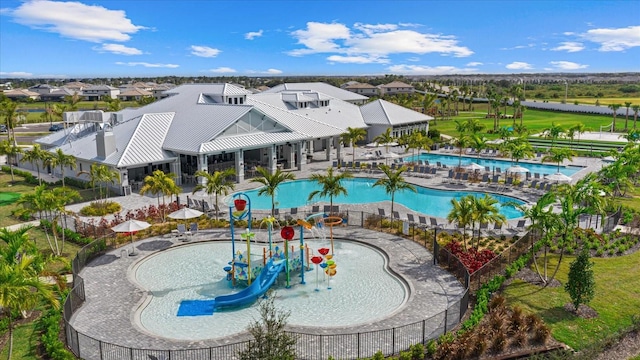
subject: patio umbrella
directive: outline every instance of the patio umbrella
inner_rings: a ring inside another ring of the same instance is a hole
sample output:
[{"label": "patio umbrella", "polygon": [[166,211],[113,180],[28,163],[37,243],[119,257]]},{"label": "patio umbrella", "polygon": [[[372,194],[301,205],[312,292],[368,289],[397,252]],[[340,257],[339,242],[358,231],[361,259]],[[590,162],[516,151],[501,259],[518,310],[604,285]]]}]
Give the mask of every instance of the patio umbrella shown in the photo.
[{"label": "patio umbrella", "polygon": [[188,207],[184,207],[180,209],[169,214],[168,217],[173,219],[184,220],[195,218],[199,217],[204,214],[204,213],[195,209],[187,208]]},{"label": "patio umbrella", "polygon": [[529,172],[529,169],[526,168],[518,165],[514,165],[516,166],[512,166],[506,169],[506,172],[515,173],[525,173]]},{"label": "patio umbrella", "polygon": [[152,225],[148,223],[143,221],[141,221],[131,219],[115,226],[111,228],[114,232],[121,233],[127,233],[131,235],[132,252],[128,255],[133,256],[137,255],[135,252],[135,248],[133,245],[133,234],[139,231],[146,229]]},{"label": "patio umbrella", "polygon": [[546,179],[550,181],[561,182],[569,182],[573,179],[572,178],[561,173],[557,173],[553,174],[546,176]]},{"label": "patio umbrella", "polygon": [[464,168],[471,171],[482,170],[486,169],[485,168],[485,167],[474,162],[473,162],[468,165],[467,164]]}]

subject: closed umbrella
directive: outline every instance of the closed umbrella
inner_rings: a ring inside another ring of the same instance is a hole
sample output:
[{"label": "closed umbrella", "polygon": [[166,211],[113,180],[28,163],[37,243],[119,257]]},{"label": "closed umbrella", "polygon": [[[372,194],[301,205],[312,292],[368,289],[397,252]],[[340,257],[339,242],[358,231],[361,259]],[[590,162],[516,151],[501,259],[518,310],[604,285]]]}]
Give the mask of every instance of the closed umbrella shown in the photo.
[{"label": "closed umbrella", "polygon": [[129,255],[132,256],[138,255],[135,252],[135,248],[133,245],[133,234],[139,231],[146,229],[152,225],[148,223],[143,221],[141,221],[131,219],[115,226],[111,228],[114,232],[121,233],[129,233],[131,237],[132,250]]},{"label": "closed umbrella", "polygon": [[553,174],[546,176],[547,181],[564,182],[569,182],[573,179],[572,178],[568,176],[561,173],[557,173]]}]

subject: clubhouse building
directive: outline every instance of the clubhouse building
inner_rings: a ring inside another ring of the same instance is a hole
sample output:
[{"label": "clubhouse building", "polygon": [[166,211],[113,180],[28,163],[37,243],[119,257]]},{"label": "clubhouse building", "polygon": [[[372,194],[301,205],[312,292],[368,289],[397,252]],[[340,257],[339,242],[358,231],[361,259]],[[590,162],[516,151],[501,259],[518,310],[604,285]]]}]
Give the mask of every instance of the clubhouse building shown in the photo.
[{"label": "clubhouse building", "polygon": [[[390,127],[395,137],[418,130],[427,131],[431,117],[383,100],[368,102],[364,96],[323,83],[295,83],[280,85],[256,94],[233,84],[191,84],[179,86],[164,92],[165,97],[151,104],[135,109],[126,109],[113,113],[94,111],[64,113],[66,129],[38,139],[43,148],[54,151],[58,148],[77,159],[77,169],[64,168],[64,174],[58,174],[60,169],[50,169],[55,175],[76,178],[79,171],[88,171],[91,164],[97,163],[106,165],[120,174],[120,183],[112,187],[115,191],[125,194],[137,190],[145,176],[158,169],[176,174],[178,186],[199,181],[194,175],[197,170],[213,171],[234,168],[237,182],[243,181],[247,175],[252,176],[259,165],[274,173],[279,168],[293,171],[305,169],[312,154],[322,151],[328,161],[340,159],[342,147],[340,137],[348,127],[367,129],[367,143]],[[20,163],[26,168],[30,164]]]}]

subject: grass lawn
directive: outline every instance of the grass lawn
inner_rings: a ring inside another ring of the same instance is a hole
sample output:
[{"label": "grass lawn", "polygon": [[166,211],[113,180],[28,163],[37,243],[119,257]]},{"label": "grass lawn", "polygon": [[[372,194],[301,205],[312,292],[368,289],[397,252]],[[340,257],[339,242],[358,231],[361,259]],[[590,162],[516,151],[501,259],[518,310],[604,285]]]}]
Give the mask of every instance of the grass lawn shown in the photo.
[{"label": "grass lawn", "polygon": [[[564,310],[563,306],[571,300],[569,296],[562,287],[542,289],[517,279],[503,290],[509,304],[521,307],[527,312],[539,314],[551,329],[553,337],[578,351],[594,343],[594,339],[604,339],[628,328],[631,324],[631,315],[637,315],[640,308],[640,251],[630,255],[612,258],[593,258],[596,287],[596,294],[590,306],[598,312],[599,316],[593,319],[585,319],[579,318]],[[576,256],[564,257],[557,277],[564,285],[567,281],[569,265]],[[549,268],[551,273],[557,263],[558,255],[554,255],[551,259]]]},{"label": "grass lawn", "polygon": [[637,187],[630,189],[627,194],[629,197],[625,198],[621,198],[615,199],[622,205],[627,206],[630,208],[632,208],[637,211],[640,212],[640,187]]},{"label": "grass lawn", "polygon": [[[35,322],[28,322],[30,323],[21,324],[14,328],[13,339],[13,350],[11,359],[16,360],[20,359],[24,360],[39,359],[36,355],[36,350],[40,343],[38,334],[35,329]],[[0,351],[0,359],[7,359],[8,355],[8,340],[7,343]]]},{"label": "grass lawn", "polygon": [[[598,100],[601,106],[606,106],[610,104],[621,104],[622,106],[618,111],[618,116],[626,114],[626,107],[624,106],[626,102],[630,102],[633,104],[640,104],[640,98],[636,97],[618,97],[606,98],[600,99],[596,97],[582,97],[578,98],[568,98],[567,101],[568,104],[574,104],[575,100],[580,104],[584,104],[595,105]],[[633,115],[633,111],[634,110],[630,109],[630,119]]]},{"label": "grass lawn", "polygon": [[[527,109],[524,114],[523,123],[532,134],[539,133],[550,126],[553,121],[566,128],[582,123],[592,131],[598,131],[600,126],[608,125],[613,121],[611,116],[587,114],[565,113]],[[459,112],[459,115],[450,120],[440,120],[439,118],[431,122],[430,129],[435,129],[446,135],[458,136],[455,126],[454,119],[462,119],[475,118],[485,125],[485,132],[493,129],[493,118],[485,118],[486,114],[486,105],[479,104],[475,109],[475,112]],[[500,126],[511,126],[513,123],[513,119],[501,119]],[[624,116],[621,124],[619,115],[618,115],[617,122],[617,127],[624,123]],[[489,138],[496,138],[498,135],[484,134]],[[484,111],[478,108],[484,106]],[[513,110],[508,109],[510,114]],[[515,120],[519,123],[519,119]]]}]

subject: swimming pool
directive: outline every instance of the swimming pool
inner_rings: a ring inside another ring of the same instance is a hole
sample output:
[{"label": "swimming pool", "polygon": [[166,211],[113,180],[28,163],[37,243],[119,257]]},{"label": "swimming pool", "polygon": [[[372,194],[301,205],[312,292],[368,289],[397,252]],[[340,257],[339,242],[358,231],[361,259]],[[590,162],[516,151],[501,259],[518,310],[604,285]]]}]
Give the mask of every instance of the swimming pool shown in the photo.
[{"label": "swimming pool", "polygon": [[[465,166],[472,163],[476,163],[482,166],[488,166],[492,171],[496,168],[500,168],[502,172],[512,165],[511,160],[504,160],[479,157],[471,157],[463,155],[461,165]],[[445,154],[423,153],[414,157],[418,160],[428,161],[432,165],[436,165],[437,161],[450,167],[457,167],[460,161],[460,156],[453,154],[449,155]],[[554,174],[558,172],[558,166],[549,164],[538,164],[527,162],[519,162],[518,165],[528,169],[531,174],[538,173],[546,175],[549,174]],[[582,167],[574,166],[560,166],[560,172],[565,175],[571,176],[582,169]],[[413,161],[414,156],[404,157],[404,161]]]},{"label": "swimming pool", "polygon": [[[182,340],[195,340],[214,339],[243,332],[256,317],[258,302],[249,307],[217,312],[210,316],[176,316],[181,301],[187,299],[211,299],[217,296],[239,291],[230,288],[223,267],[227,265],[231,252],[231,242],[206,242],[180,246],[154,254],[140,261],[133,269],[134,280],[153,295],[146,305],[135,314],[136,322],[149,333],[166,338]],[[338,275],[331,278],[331,290],[327,290],[327,284],[320,275],[320,291],[316,291],[315,270],[306,272],[306,285],[302,285],[297,274],[292,274],[292,286],[287,290],[284,285],[283,274],[273,287],[276,291],[274,303],[277,308],[289,310],[290,314],[287,323],[291,325],[326,328],[337,328],[375,322],[390,316],[404,304],[409,294],[406,283],[387,270],[385,257],[377,249],[357,243],[335,240],[334,245]],[[311,249],[328,246],[327,240],[308,239],[306,243]]]},{"label": "swimming pool", "polygon": [[[416,212],[445,219],[452,208],[451,201],[452,197],[458,199],[469,194],[482,197],[484,193],[468,191],[450,191],[433,189],[417,186],[417,192],[407,191],[396,192],[394,201]],[[365,178],[353,178],[343,180],[342,184],[347,190],[347,196],[338,196],[333,199],[334,204],[362,204],[386,201],[390,201],[390,197],[385,191],[383,187],[374,187],[375,179]],[[296,180],[282,183],[278,188],[276,198],[277,208],[289,208],[310,205],[307,201],[308,195],[313,191],[321,189],[316,182],[308,180]],[[250,197],[252,209],[263,210],[271,210],[271,198],[267,196],[257,196],[258,189],[243,192]],[[510,206],[502,206],[499,211],[508,219],[522,217],[522,212]],[[501,204],[508,202],[514,202],[520,204],[525,202],[515,198],[496,194],[490,194]],[[328,202],[329,198],[315,198],[314,202],[319,201]]]}]

